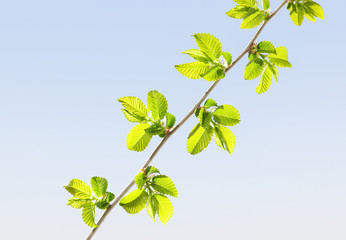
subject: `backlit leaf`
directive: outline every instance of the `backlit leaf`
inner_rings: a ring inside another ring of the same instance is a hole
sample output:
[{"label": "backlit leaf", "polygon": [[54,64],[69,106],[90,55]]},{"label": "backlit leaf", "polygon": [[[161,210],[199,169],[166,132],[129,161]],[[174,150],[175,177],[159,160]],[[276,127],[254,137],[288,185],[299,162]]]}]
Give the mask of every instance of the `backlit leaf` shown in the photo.
[{"label": "backlit leaf", "polygon": [[187,149],[189,153],[194,154],[196,154],[200,152],[206,148],[210,142],[212,138],[213,134],[213,129],[210,125],[206,128],[204,128],[198,123],[190,133],[188,137],[187,145]]},{"label": "backlit leaf", "polygon": [[213,118],[216,122],[226,126],[232,126],[238,124],[240,121],[240,115],[237,109],[234,107],[230,105],[225,104],[220,106],[214,111]]},{"label": "backlit leaf", "polygon": [[222,47],[220,41],[214,36],[210,34],[204,33],[199,33],[193,35],[197,43],[197,44],[201,51],[211,59],[214,60],[218,59],[221,55],[222,51]]},{"label": "backlit leaf", "polygon": [[150,127],[150,125],[146,123],[141,123],[132,128],[127,137],[126,142],[127,146],[129,150],[139,151],[143,151],[148,145],[153,135],[150,133],[148,133],[144,130]]},{"label": "backlit leaf", "polygon": [[98,197],[100,197],[104,196],[107,190],[108,186],[108,182],[105,178],[99,177],[92,177],[91,180],[91,185],[92,189]]},{"label": "backlit leaf", "polygon": [[163,119],[167,112],[168,106],[167,100],[166,99],[162,94],[155,90],[151,90],[153,91],[148,92],[147,97],[147,106],[151,113],[154,120],[159,120]]},{"label": "backlit leaf", "polygon": [[75,197],[82,199],[90,199],[91,196],[92,198],[92,191],[90,187],[84,182],[78,179],[72,179],[67,186],[64,187],[65,189]]},{"label": "backlit leaf", "polygon": [[127,212],[131,214],[135,214],[140,212],[145,206],[147,202],[149,196],[148,193],[143,190],[135,189],[135,190],[129,193],[128,195],[121,199],[119,205],[123,207],[125,210]]},{"label": "backlit leaf", "polygon": [[186,77],[193,79],[197,79],[201,78],[201,75],[205,73],[210,69],[210,65],[202,62],[197,61],[199,62],[194,62],[177,65],[175,65],[175,67],[180,73]]},{"label": "backlit leaf", "polygon": [[151,183],[152,188],[159,192],[163,194],[169,195],[175,197],[177,197],[178,193],[176,188],[173,182],[168,176],[162,175],[156,175],[152,180],[152,185]]}]

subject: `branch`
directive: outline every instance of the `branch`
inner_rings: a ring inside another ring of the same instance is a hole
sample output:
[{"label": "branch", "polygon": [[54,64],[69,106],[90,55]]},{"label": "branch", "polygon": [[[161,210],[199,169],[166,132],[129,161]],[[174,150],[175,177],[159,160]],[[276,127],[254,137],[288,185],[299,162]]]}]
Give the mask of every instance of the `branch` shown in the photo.
[{"label": "branch", "polygon": [[[149,158],[145,163],[142,168],[143,170],[150,165],[154,158],[164,145],[169,138],[194,114],[195,109],[199,107],[221,80],[216,80],[205,93],[202,97],[186,115],[176,126],[173,130],[166,135],[159,144]],[[225,69],[225,74],[250,50],[253,44],[256,40],[266,25],[289,0],[284,0],[280,6],[269,16],[268,20],[264,22],[260,28],[256,33],[247,46],[239,56]],[[97,223],[98,226],[101,226],[107,216],[120,201],[130,189],[131,189],[135,182],[132,180],[113,202],[105,211]],[[90,233],[86,240],[90,240],[95,234],[99,227],[95,227]]]}]

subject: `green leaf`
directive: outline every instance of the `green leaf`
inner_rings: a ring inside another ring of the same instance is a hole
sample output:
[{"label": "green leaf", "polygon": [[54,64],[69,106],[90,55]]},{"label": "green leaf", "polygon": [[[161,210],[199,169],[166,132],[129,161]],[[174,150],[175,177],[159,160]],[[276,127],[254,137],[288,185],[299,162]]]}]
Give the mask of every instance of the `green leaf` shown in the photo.
[{"label": "green leaf", "polygon": [[308,9],[317,17],[323,20],[324,18],[324,12],[321,6],[317,3],[313,1],[309,1],[304,3],[304,7]]},{"label": "green leaf", "polygon": [[181,53],[186,54],[187,54],[191,57],[198,61],[205,63],[208,63],[209,61],[208,57],[200,50],[196,49],[189,49],[191,50],[187,50]]},{"label": "green leaf", "polygon": [[199,117],[200,123],[203,128],[208,128],[208,127],[210,124],[212,117],[212,113],[205,110],[205,108],[202,108],[199,113]]},{"label": "green leaf", "polygon": [[200,152],[206,148],[210,142],[212,138],[213,134],[213,129],[210,125],[206,128],[204,128],[198,123],[190,133],[188,137],[187,145],[187,149],[189,153],[194,154],[196,154]]},{"label": "green leaf", "polygon": [[273,75],[273,74],[269,67],[266,67],[266,68],[262,76],[259,84],[256,88],[256,92],[259,94],[264,92],[268,90],[271,84],[272,79]]},{"label": "green leaf", "polygon": [[286,67],[291,68],[292,66],[288,61],[288,53],[286,48],[284,47],[277,47],[276,50],[277,54],[270,54],[268,55],[269,61],[277,66],[282,67]]},{"label": "green leaf", "polygon": [[193,79],[197,79],[201,78],[201,75],[205,73],[209,70],[210,67],[209,64],[206,64],[202,62],[190,62],[192,63],[188,63],[177,65],[175,65],[175,67],[180,73],[186,77]]},{"label": "green leaf", "polygon": [[166,115],[166,128],[167,128],[169,129],[173,127],[176,121],[176,120],[175,116],[167,112]]},{"label": "green leaf", "polygon": [[129,133],[127,137],[126,143],[129,150],[139,151],[143,151],[148,145],[153,135],[149,133],[148,133],[144,130],[150,127],[150,125],[146,123],[142,123],[137,125],[129,132]]},{"label": "green leaf", "polygon": [[95,204],[93,203],[89,203],[83,207],[82,214],[82,218],[85,223],[90,227],[93,228],[98,227],[98,225],[96,225],[94,221],[95,219]]},{"label": "green leaf", "polygon": [[261,3],[263,7],[263,10],[268,10],[270,7],[270,1],[268,0],[261,0]]},{"label": "green leaf", "polygon": [[208,81],[214,81],[219,80],[225,77],[225,74],[223,69],[218,65],[214,65],[214,66],[207,71],[207,72],[200,76],[204,79]]},{"label": "green leaf", "polygon": [[96,176],[91,178],[91,185],[92,189],[98,197],[100,197],[104,196],[106,192],[108,187],[108,183],[107,179],[100,177],[96,177]]},{"label": "green leaf", "polygon": [[218,106],[217,103],[212,99],[210,98],[206,100],[204,104],[204,107],[207,109],[211,107],[216,106],[217,107]]},{"label": "green leaf", "polygon": [[147,106],[151,113],[154,120],[160,120],[164,118],[167,112],[168,106],[167,100],[166,99],[162,94],[155,90],[148,92],[147,97]]},{"label": "green leaf", "polygon": [[221,56],[222,48],[220,41],[214,36],[206,33],[199,33],[193,35],[201,51],[207,56],[214,61],[215,60],[219,58]]},{"label": "green leaf", "polygon": [[235,7],[229,10],[229,11],[225,13],[230,17],[237,19],[242,19],[248,16],[250,9],[253,11],[253,8],[245,6],[244,6],[239,5]]},{"label": "green leaf", "polygon": [[214,111],[213,117],[214,121],[223,125],[230,126],[232,126],[238,124],[240,121],[240,115],[237,109],[234,107],[230,105],[225,104],[220,106]]},{"label": "green leaf", "polygon": [[315,22],[315,16],[313,11],[308,7],[304,4],[303,4],[305,15],[306,18],[310,21]]},{"label": "green leaf", "polygon": [[292,4],[290,10],[290,17],[293,22],[298,26],[301,26],[302,22],[303,24],[304,16],[305,14],[303,5],[299,3],[295,4]]},{"label": "green leaf", "polygon": [[260,76],[263,71],[264,67],[265,67],[264,64],[263,60],[259,58],[254,58],[253,60],[248,63],[245,69],[244,77],[247,81],[248,80],[254,79]]},{"label": "green leaf", "polygon": [[[148,112],[146,107],[142,101],[138,98],[136,97],[131,96],[127,97],[119,98],[118,101],[122,104],[126,111],[124,113],[124,109],[123,112],[124,114],[127,119],[132,122],[139,122],[143,121],[148,118]],[[137,121],[134,120],[137,119]]]},{"label": "green leaf", "polygon": [[149,167],[146,167],[145,171],[145,175],[147,176],[151,176],[149,175],[156,173],[160,173],[158,169],[152,166],[147,166]]},{"label": "green leaf", "polygon": [[127,212],[131,214],[135,214],[140,212],[145,206],[147,202],[149,196],[148,193],[143,190],[135,189],[135,190],[129,193],[128,195],[121,199],[119,205],[123,207],[125,210]]},{"label": "green leaf", "polygon": [[75,198],[76,197],[68,199],[67,205],[69,205],[74,208],[79,209],[81,208],[87,204],[91,203],[91,200],[93,199],[85,199]]},{"label": "green leaf", "polygon": [[271,71],[273,76],[274,76],[274,78],[276,81],[277,82],[279,74],[278,70],[276,66],[270,63],[269,62],[268,67]]},{"label": "green leaf", "polygon": [[92,197],[92,191],[90,187],[85,183],[82,181],[78,179],[72,179],[66,187],[65,185],[65,189],[75,197],[82,199],[88,199]]},{"label": "green leaf", "polygon": [[245,18],[242,22],[240,28],[245,29],[255,28],[256,27],[260,25],[264,19],[264,16],[262,12],[260,11],[258,11],[254,13]]},{"label": "green leaf", "polygon": [[271,42],[267,41],[264,41],[260,42],[257,46],[257,52],[262,53],[272,53],[276,54],[276,51],[274,46]]},{"label": "green leaf", "polygon": [[145,184],[146,183],[145,178],[145,174],[143,172],[139,172],[135,177],[135,179],[134,179],[137,186],[137,188],[141,190]]},{"label": "green leaf", "polygon": [[108,208],[109,204],[107,201],[103,200],[96,202],[96,207],[97,207],[102,210],[104,210]]},{"label": "green leaf", "polygon": [[215,141],[217,145],[223,149],[228,151],[231,156],[233,152],[235,145],[235,137],[231,131],[226,127],[220,126],[215,126]]},{"label": "green leaf", "polygon": [[114,194],[110,192],[106,192],[106,196],[105,200],[109,203],[115,199],[115,195]]},{"label": "green leaf", "polygon": [[150,128],[145,129],[145,132],[150,134],[155,135],[159,134],[164,133],[165,128],[162,125],[160,121],[158,121],[156,122],[149,127]]},{"label": "green leaf", "polygon": [[162,223],[165,224],[168,222],[171,217],[173,213],[173,207],[169,198],[163,195],[159,194],[156,194],[152,197],[155,197],[158,207],[158,215]]},{"label": "green leaf", "polygon": [[223,50],[222,55],[226,61],[227,65],[227,66],[231,65],[232,61],[232,56],[229,52],[225,51],[224,52]]},{"label": "green leaf", "polygon": [[232,0],[235,2],[240,5],[244,6],[253,7],[256,5],[256,1],[254,0]]},{"label": "green leaf", "polygon": [[128,121],[133,122],[142,122],[147,120],[146,118],[139,116],[135,115],[131,113],[125,109],[121,109],[124,114],[125,117]]},{"label": "green leaf", "polygon": [[148,215],[152,218],[153,221],[155,221],[155,216],[157,213],[158,208],[158,204],[156,198],[151,196],[149,196],[148,202],[146,206],[147,211]]},{"label": "green leaf", "polygon": [[169,195],[175,197],[179,196],[176,188],[173,182],[168,176],[162,175],[156,175],[152,180],[152,185],[151,183],[152,188],[159,192],[163,194]]}]

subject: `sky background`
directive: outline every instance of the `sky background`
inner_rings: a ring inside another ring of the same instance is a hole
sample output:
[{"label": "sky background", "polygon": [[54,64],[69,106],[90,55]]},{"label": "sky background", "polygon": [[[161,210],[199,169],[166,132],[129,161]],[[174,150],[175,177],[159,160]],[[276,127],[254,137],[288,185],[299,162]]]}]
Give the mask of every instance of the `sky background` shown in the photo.
[{"label": "sky background", "polygon": [[[212,83],[202,80],[192,80],[184,77],[172,66],[191,61],[182,51],[197,47],[191,34],[206,32],[219,37],[225,51],[230,51],[234,58],[243,50],[256,31],[239,29],[240,21],[227,17],[224,13],[236,5],[230,0],[122,1],[58,0],[11,0],[0,3],[0,152],[1,226],[0,239],[31,239],[36,240],[85,239],[90,230],[82,221],[80,211],[65,205],[70,196],[63,188],[73,177],[89,182],[91,176],[101,176],[109,179],[109,190],[117,195],[135,175],[159,142],[157,138],[153,139],[148,148],[142,153],[127,151],[125,140],[128,132],[135,125],[125,120],[116,98],[135,95],[145,101],[147,92],[154,89],[164,94],[169,102],[169,109],[180,121]],[[231,104],[240,111],[242,123],[231,128],[236,137],[236,147],[232,158],[212,141],[208,148],[198,155],[192,156],[186,150],[187,135],[198,120],[192,117],[168,142],[152,164],[172,178],[179,192],[178,199],[173,199],[174,215],[165,227],[158,221],[153,223],[145,211],[131,216],[117,206],[96,234],[95,239],[178,239],[291,240],[346,240],[346,93],[346,49],[344,41],[346,34],[344,11],[346,4],[344,0],[318,2],[323,6],[326,20],[313,23],[306,20],[300,28],[294,25],[284,7],[268,25],[257,41],[270,40],[277,46],[286,46],[292,69],[280,69],[279,83],[272,86],[268,92],[258,95],[255,90],[259,80],[245,81],[243,75],[246,59],[242,59],[226,76],[210,96],[220,104]],[[272,1],[274,10],[282,1]]]}]

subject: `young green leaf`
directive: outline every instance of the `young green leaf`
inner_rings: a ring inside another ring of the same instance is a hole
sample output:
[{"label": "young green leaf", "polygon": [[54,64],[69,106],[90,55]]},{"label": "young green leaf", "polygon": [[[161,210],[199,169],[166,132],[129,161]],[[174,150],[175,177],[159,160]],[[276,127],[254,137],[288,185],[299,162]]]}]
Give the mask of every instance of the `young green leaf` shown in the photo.
[{"label": "young green leaf", "polygon": [[282,67],[286,67],[291,68],[292,66],[288,61],[288,53],[286,48],[284,47],[279,47],[277,48],[276,49],[277,54],[270,54],[268,55],[269,61],[277,66]]},{"label": "young green leaf", "polygon": [[75,197],[82,199],[90,199],[92,196],[92,191],[90,187],[84,182],[78,179],[72,179],[67,186],[64,187],[65,189]]},{"label": "young green leaf", "polygon": [[158,215],[162,223],[165,224],[168,222],[171,217],[173,213],[173,207],[169,198],[163,195],[159,194],[156,194],[153,196],[156,200],[158,209]]},{"label": "young green leaf", "polygon": [[73,197],[73,198],[68,199],[67,205],[69,205],[74,208],[79,209],[81,208],[87,204],[89,204],[91,201],[91,199],[82,199]]},{"label": "young green leaf", "polygon": [[204,108],[207,109],[211,107],[216,106],[217,107],[218,106],[217,103],[212,99],[210,98],[206,100],[204,104]]},{"label": "young green leaf", "polygon": [[167,112],[168,106],[167,100],[166,99],[162,94],[155,90],[148,92],[147,97],[147,106],[151,113],[154,120],[159,120],[163,119]]},{"label": "young green leaf", "polygon": [[92,189],[98,197],[100,197],[104,196],[107,190],[108,186],[108,182],[105,178],[99,177],[92,177],[91,180],[91,185]]},{"label": "young green leaf", "polygon": [[253,7],[256,5],[256,0],[232,0],[235,2],[240,5],[244,6]]},{"label": "young green leaf", "polygon": [[274,46],[271,42],[267,41],[264,41],[260,42],[257,46],[257,52],[262,53],[272,53],[276,54],[276,51]]},{"label": "young green leaf", "polygon": [[196,49],[189,49],[191,50],[187,50],[181,53],[186,54],[187,54],[191,57],[198,61],[205,63],[208,63],[209,61],[208,57],[200,50]]},{"label": "young green leaf", "polygon": [[152,182],[151,187],[157,191],[163,194],[169,195],[175,197],[177,197],[178,193],[176,188],[173,182],[168,176],[162,175],[156,175],[152,180]]},{"label": "young green leaf", "polygon": [[151,174],[160,173],[158,169],[152,166],[148,166],[145,170],[145,174],[146,176],[150,176]]},{"label": "young green leaf", "polygon": [[137,125],[129,132],[129,133],[126,140],[126,143],[129,150],[139,151],[143,151],[148,145],[153,135],[150,133],[148,133],[144,130],[150,127],[150,125],[146,123],[142,123]]},{"label": "young green leaf", "polygon": [[98,225],[96,225],[94,221],[95,219],[95,204],[91,202],[83,207],[82,214],[82,218],[85,223],[90,227],[93,228],[98,227]]},{"label": "young green leaf", "polygon": [[145,184],[146,183],[145,178],[145,176],[143,172],[139,172],[135,177],[135,179],[134,179],[137,186],[137,188],[141,190]]},{"label": "young green leaf", "polygon": [[204,128],[198,123],[190,133],[188,137],[187,145],[187,149],[189,153],[194,154],[196,154],[200,152],[206,148],[210,142],[212,138],[213,134],[213,129],[210,125],[206,128]]},{"label": "young green leaf", "polygon": [[237,5],[237,6],[229,10],[229,11],[225,13],[230,17],[237,19],[242,19],[248,16],[249,15],[249,11],[252,10],[254,12],[253,8],[245,6]]},{"label": "young green leaf", "polygon": [[188,63],[177,65],[175,65],[175,67],[180,73],[186,77],[193,79],[197,79],[201,78],[201,75],[205,73],[209,70],[210,67],[209,64],[206,64],[202,62],[190,62],[192,63]]},{"label": "young green leaf", "polygon": [[96,207],[97,207],[102,210],[104,210],[108,208],[109,204],[107,201],[103,200],[96,202]]},{"label": "young green leaf", "polygon": [[233,152],[235,145],[235,138],[233,134],[227,127],[219,126],[215,126],[215,141],[217,145],[223,149],[228,151],[231,156]]},{"label": "young green leaf", "polygon": [[121,199],[119,205],[123,207],[125,210],[127,212],[131,214],[135,214],[140,212],[145,206],[147,202],[149,196],[148,193],[143,190],[135,189],[135,190],[129,193],[128,195]]},{"label": "young green leaf", "polygon": [[301,25],[303,22],[305,13],[303,5],[300,3],[296,3],[298,4],[291,4],[290,9],[290,16],[291,20],[298,26],[302,26]]},{"label": "young green leaf", "polygon": [[225,104],[220,106],[214,111],[213,117],[214,121],[223,125],[230,126],[232,126],[238,124],[240,121],[240,115],[237,109],[231,105]]},{"label": "young green leaf", "polygon": [[147,120],[147,118],[142,116],[138,116],[129,112],[129,111],[125,109],[121,109],[124,114],[125,117],[128,121],[133,122],[142,122]]},{"label": "young green leaf", "polygon": [[162,125],[160,121],[157,121],[148,128],[146,129],[145,130],[146,133],[151,133],[149,134],[155,135],[159,134],[164,133],[165,128]]},{"label": "young green leaf", "polygon": [[317,3],[313,1],[308,1],[304,3],[304,7],[305,9],[309,9],[310,13],[311,12],[317,17],[323,20],[324,18],[324,13],[322,7]]},{"label": "young green leaf", "polygon": [[253,60],[248,63],[245,69],[244,76],[245,79],[248,80],[254,79],[260,76],[263,71],[264,67],[265,67],[264,64],[263,60],[259,58],[254,58]]},{"label": "young green leaf", "polygon": [[129,119],[128,116],[129,118],[128,114],[129,114],[134,118],[130,118],[133,122],[135,117],[139,122],[144,120],[148,118],[148,114],[146,106],[144,104],[139,98],[130,96],[128,97],[119,98],[118,100],[123,106],[127,111],[123,111],[126,118]]},{"label": "young green leaf", "polygon": [[254,28],[260,25],[264,19],[264,14],[260,11],[258,11],[254,13],[245,18],[242,22],[240,28],[245,29],[249,29]]},{"label": "young green leaf", "polygon": [[269,68],[273,76],[276,81],[277,82],[279,74],[277,67],[275,65],[268,62],[268,64],[267,68]]},{"label": "young green leaf", "polygon": [[223,50],[222,55],[226,61],[227,65],[227,66],[231,65],[232,61],[232,56],[229,52],[225,51],[224,52]]},{"label": "young green leaf", "polygon": [[270,1],[268,0],[261,0],[261,3],[263,7],[263,10],[268,10],[270,7]]},{"label": "young green leaf", "polygon": [[266,67],[266,68],[263,74],[262,75],[259,85],[256,88],[256,92],[259,94],[264,92],[268,90],[271,84],[272,79],[273,75],[273,74],[269,67]]},{"label": "young green leaf", "polygon": [[158,206],[157,201],[155,197],[149,196],[148,202],[146,206],[147,211],[148,215],[152,218],[153,221],[155,221],[155,216],[157,212],[158,208]]},{"label": "young green leaf", "polygon": [[308,7],[304,4],[303,4],[305,15],[306,18],[310,21],[315,22],[315,16],[313,11]]},{"label": "young green leaf", "polygon": [[197,43],[197,44],[202,52],[213,61],[217,59],[221,56],[222,48],[220,41],[214,36],[206,33],[199,33],[193,35]]},{"label": "young green leaf", "polygon": [[167,128],[169,129],[173,127],[176,121],[176,120],[175,116],[167,112],[166,115],[166,128]]},{"label": "young green leaf", "polygon": [[212,119],[212,113],[205,110],[205,108],[202,108],[199,113],[199,117],[200,123],[203,128],[207,128],[209,126]]},{"label": "young green leaf", "polygon": [[218,65],[215,65],[211,68],[205,73],[201,75],[202,78],[208,81],[216,81],[224,78],[225,76],[224,70]]},{"label": "young green leaf", "polygon": [[106,192],[106,196],[105,200],[109,203],[115,199],[115,195],[114,194],[110,192]]}]

